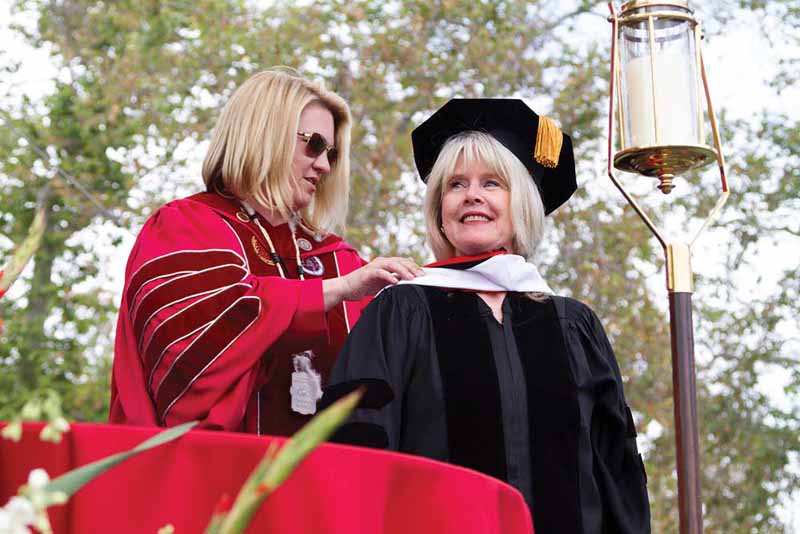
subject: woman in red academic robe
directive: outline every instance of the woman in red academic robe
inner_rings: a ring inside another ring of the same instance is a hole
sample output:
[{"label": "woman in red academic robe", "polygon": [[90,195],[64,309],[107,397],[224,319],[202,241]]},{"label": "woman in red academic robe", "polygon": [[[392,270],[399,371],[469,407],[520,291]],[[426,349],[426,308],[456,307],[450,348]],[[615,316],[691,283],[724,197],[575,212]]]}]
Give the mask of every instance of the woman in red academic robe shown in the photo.
[{"label": "woman in red academic robe", "polygon": [[342,229],[347,209],[351,113],[343,99],[323,87],[283,70],[257,73],[236,90],[221,114],[203,165],[204,192],[166,204],[146,221],[129,257],[117,329],[111,393],[110,422],[167,426],[198,419],[207,428],[290,435],[311,417],[337,352],[359,315],[365,299],[385,285],[414,277],[420,270],[410,259],[379,258],[368,264],[333,231]]}]

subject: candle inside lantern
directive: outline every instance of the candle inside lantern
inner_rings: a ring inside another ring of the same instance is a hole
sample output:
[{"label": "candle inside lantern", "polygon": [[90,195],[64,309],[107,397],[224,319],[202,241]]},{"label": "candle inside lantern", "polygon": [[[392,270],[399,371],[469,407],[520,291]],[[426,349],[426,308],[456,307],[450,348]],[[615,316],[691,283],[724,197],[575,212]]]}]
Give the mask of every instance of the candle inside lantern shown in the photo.
[{"label": "candle inside lantern", "polygon": [[[639,147],[661,145],[694,145],[702,143],[697,127],[696,90],[693,72],[687,67],[685,57],[675,53],[661,53],[655,55],[654,68],[654,77],[651,73],[651,57],[647,55],[633,58],[625,65],[624,78],[627,107],[627,124],[625,146],[630,147]],[[653,78],[656,84],[655,107],[653,103],[654,95],[652,85]]]}]

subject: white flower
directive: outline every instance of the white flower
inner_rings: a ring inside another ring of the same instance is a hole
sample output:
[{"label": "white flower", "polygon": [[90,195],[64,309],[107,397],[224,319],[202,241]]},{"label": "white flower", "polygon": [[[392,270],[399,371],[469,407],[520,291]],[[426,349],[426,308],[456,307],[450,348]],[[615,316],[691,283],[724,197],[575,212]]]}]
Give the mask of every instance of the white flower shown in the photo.
[{"label": "white flower", "polygon": [[0,534],[29,534],[28,526],[34,523],[37,519],[37,515],[33,504],[27,499],[23,497],[13,496],[3,508],[0,508]]},{"label": "white flower", "polygon": [[69,428],[69,424],[64,417],[59,416],[43,427],[40,433],[40,439],[43,441],[47,441],[55,443],[59,443],[62,438],[62,433],[66,432]]},{"label": "white flower", "polygon": [[15,421],[10,423],[4,428],[0,434],[5,438],[11,440],[15,442],[20,442],[22,435],[22,425],[20,421]]},{"label": "white flower", "polygon": [[59,443],[62,435],[55,430],[51,424],[46,424],[42,429],[39,435],[40,440],[55,443]]},{"label": "white flower", "polygon": [[[37,513],[32,524],[37,530],[43,534],[50,534],[52,531],[47,514],[46,509],[53,505],[64,504],[68,499],[67,493],[55,491],[47,489],[50,482],[49,476],[44,469],[38,468],[30,472],[27,484],[20,489],[20,493],[24,496]],[[5,534],[1,529],[0,534]]]},{"label": "white flower", "polygon": [[45,470],[41,468],[38,468],[31,471],[28,478],[28,484],[31,489],[39,489],[44,488],[50,480],[49,476]]},{"label": "white flower", "polygon": [[70,428],[68,421],[63,417],[58,417],[52,421],[52,425],[56,431],[60,433],[67,432]]},{"label": "white flower", "polygon": [[26,524],[30,524],[34,522],[36,518],[36,512],[31,502],[26,498],[18,496],[13,496],[9,501],[4,508],[10,515],[14,519],[19,522]]},{"label": "white flower", "polygon": [[35,421],[40,419],[42,414],[41,405],[38,401],[29,401],[22,407],[20,414],[21,420]]}]

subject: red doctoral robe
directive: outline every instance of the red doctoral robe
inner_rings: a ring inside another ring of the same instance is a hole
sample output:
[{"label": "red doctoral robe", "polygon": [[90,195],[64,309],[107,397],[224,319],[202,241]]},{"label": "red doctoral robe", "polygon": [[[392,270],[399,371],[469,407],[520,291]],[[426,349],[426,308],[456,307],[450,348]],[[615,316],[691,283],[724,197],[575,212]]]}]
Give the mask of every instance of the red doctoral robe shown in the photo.
[{"label": "red doctoral robe", "polygon": [[354,249],[333,233],[318,241],[298,227],[296,235],[306,279],[299,281],[291,232],[287,224],[274,227],[261,220],[286,268],[284,280],[271,260],[267,241],[236,200],[210,193],[202,193],[164,205],[146,222],[129,256],[117,328],[111,392],[110,423],[169,426],[197,419],[207,428],[290,436],[311,417],[292,412],[290,390],[294,354],[310,349],[315,353],[312,363],[325,385],[336,356],[366,301],[342,303],[325,313],[321,279],[344,275],[365,264]]}]

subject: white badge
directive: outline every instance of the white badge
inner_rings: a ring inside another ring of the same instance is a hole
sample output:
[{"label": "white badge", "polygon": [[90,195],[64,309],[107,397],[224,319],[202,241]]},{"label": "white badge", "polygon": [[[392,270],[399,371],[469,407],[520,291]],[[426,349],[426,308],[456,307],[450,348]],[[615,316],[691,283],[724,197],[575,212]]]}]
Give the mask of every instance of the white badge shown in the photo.
[{"label": "white badge", "polygon": [[310,242],[306,239],[301,237],[297,239],[297,242],[298,248],[304,251],[308,251],[312,250],[312,246]]},{"label": "white badge", "polygon": [[316,256],[311,256],[300,261],[302,265],[304,273],[309,274],[313,276],[320,276],[324,273],[325,269],[323,264],[321,260]]},{"label": "white badge", "polygon": [[313,415],[316,411],[316,403],[322,397],[321,378],[311,365],[311,359],[314,355],[310,350],[294,355],[293,360],[294,370],[290,390],[292,410],[303,415]]}]

